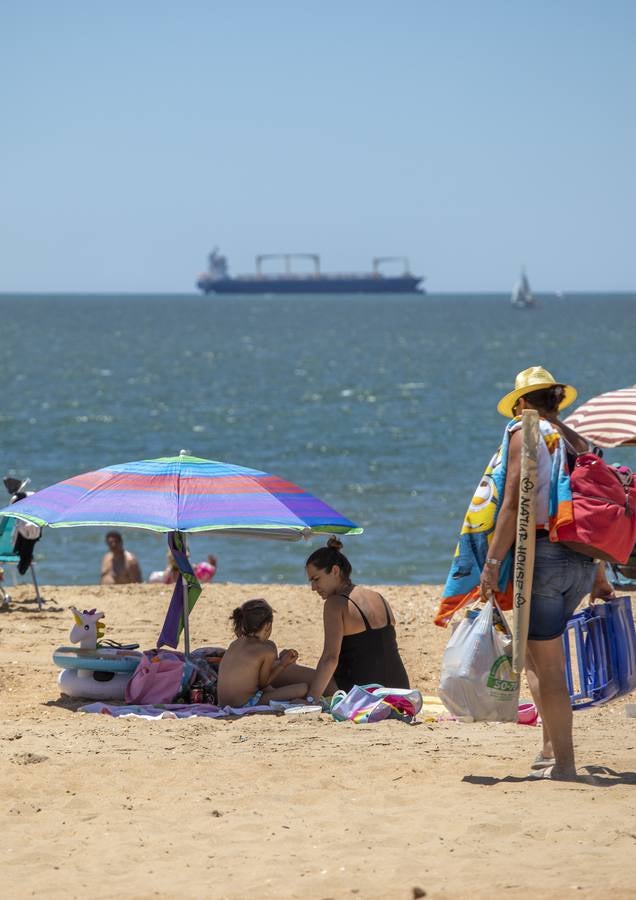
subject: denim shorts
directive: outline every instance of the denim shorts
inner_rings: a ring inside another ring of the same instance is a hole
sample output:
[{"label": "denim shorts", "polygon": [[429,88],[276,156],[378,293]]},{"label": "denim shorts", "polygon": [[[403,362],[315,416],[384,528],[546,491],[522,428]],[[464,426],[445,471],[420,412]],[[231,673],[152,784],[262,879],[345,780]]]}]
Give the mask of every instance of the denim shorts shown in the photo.
[{"label": "denim shorts", "polygon": [[562,544],[551,542],[545,535],[537,538],[536,544],[528,640],[551,640],[564,634],[568,620],[584,597],[591,591],[595,576],[596,564],[593,559],[569,549]]}]

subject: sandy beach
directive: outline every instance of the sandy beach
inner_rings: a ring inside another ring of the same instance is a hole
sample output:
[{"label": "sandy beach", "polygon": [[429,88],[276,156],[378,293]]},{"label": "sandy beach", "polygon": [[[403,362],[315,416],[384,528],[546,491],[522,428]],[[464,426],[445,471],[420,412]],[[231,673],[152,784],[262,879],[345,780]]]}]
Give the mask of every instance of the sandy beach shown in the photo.
[{"label": "sandy beach", "polygon": [[[274,898],[546,897],[630,898],[636,896],[636,720],[625,717],[626,699],[574,715],[579,771],[596,774],[595,784],[534,782],[526,779],[540,739],[538,729],[516,725],[421,721],[412,727],[396,721],[364,726],[337,723],[329,717],[256,715],[232,721],[119,719],[76,712],[82,702],[60,697],[51,652],[69,639],[71,605],[105,610],[108,638],[154,646],[171,591],[162,585],[111,587],[43,587],[46,609],[39,613],[26,584],[12,590],[12,609],[0,615],[1,871],[4,897],[93,898]],[[321,645],[321,601],[304,586],[207,585],[191,619],[192,646],[227,645],[231,637],[228,616],[235,604],[263,595],[277,611],[273,636],[280,647],[297,647],[303,662],[315,664]],[[399,643],[413,684],[425,694],[436,694],[442,650],[450,634],[430,624],[439,587],[382,587],[396,614]]]}]

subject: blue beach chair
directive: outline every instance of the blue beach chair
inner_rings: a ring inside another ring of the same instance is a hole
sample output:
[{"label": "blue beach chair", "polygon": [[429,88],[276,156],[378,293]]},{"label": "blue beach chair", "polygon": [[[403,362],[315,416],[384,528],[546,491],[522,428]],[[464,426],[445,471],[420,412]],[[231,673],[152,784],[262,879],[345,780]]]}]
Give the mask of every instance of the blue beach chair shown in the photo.
[{"label": "blue beach chair", "polygon": [[566,668],[566,680],[573,710],[577,710],[605,703],[636,689],[636,637],[630,597],[624,596],[611,601],[592,605],[574,615],[569,621],[563,639]]},{"label": "blue beach chair", "polygon": [[[14,552],[14,531],[15,519],[4,516],[0,518],[0,566],[7,564],[18,565],[20,561],[20,556]],[[39,589],[33,561],[29,566],[36,594],[39,609],[42,609],[42,600]],[[6,604],[7,600],[6,593],[0,585],[0,597]]]}]

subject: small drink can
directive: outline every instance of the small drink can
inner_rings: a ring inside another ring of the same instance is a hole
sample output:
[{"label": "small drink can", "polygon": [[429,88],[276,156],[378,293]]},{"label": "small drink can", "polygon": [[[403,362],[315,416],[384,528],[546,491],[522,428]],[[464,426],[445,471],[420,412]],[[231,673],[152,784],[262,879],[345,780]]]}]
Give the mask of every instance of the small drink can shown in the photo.
[{"label": "small drink can", "polygon": [[217,699],[216,690],[214,686],[210,684],[206,684],[204,688],[204,702],[212,705],[216,705]]},{"label": "small drink can", "polygon": [[203,687],[199,685],[191,686],[190,695],[190,704],[199,704],[204,702],[204,696]]}]

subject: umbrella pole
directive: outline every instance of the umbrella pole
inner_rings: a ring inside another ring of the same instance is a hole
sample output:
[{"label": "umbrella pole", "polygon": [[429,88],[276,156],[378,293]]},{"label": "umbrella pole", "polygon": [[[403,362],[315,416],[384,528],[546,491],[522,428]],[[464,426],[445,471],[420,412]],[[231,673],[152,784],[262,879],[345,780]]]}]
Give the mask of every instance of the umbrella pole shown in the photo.
[{"label": "umbrella pole", "polygon": [[[184,646],[184,653],[187,658],[190,654],[189,616],[189,605],[188,584],[184,576],[182,574],[183,600],[183,624]],[[186,536],[183,532],[181,535],[183,543],[183,551],[187,556],[187,540]]]}]

